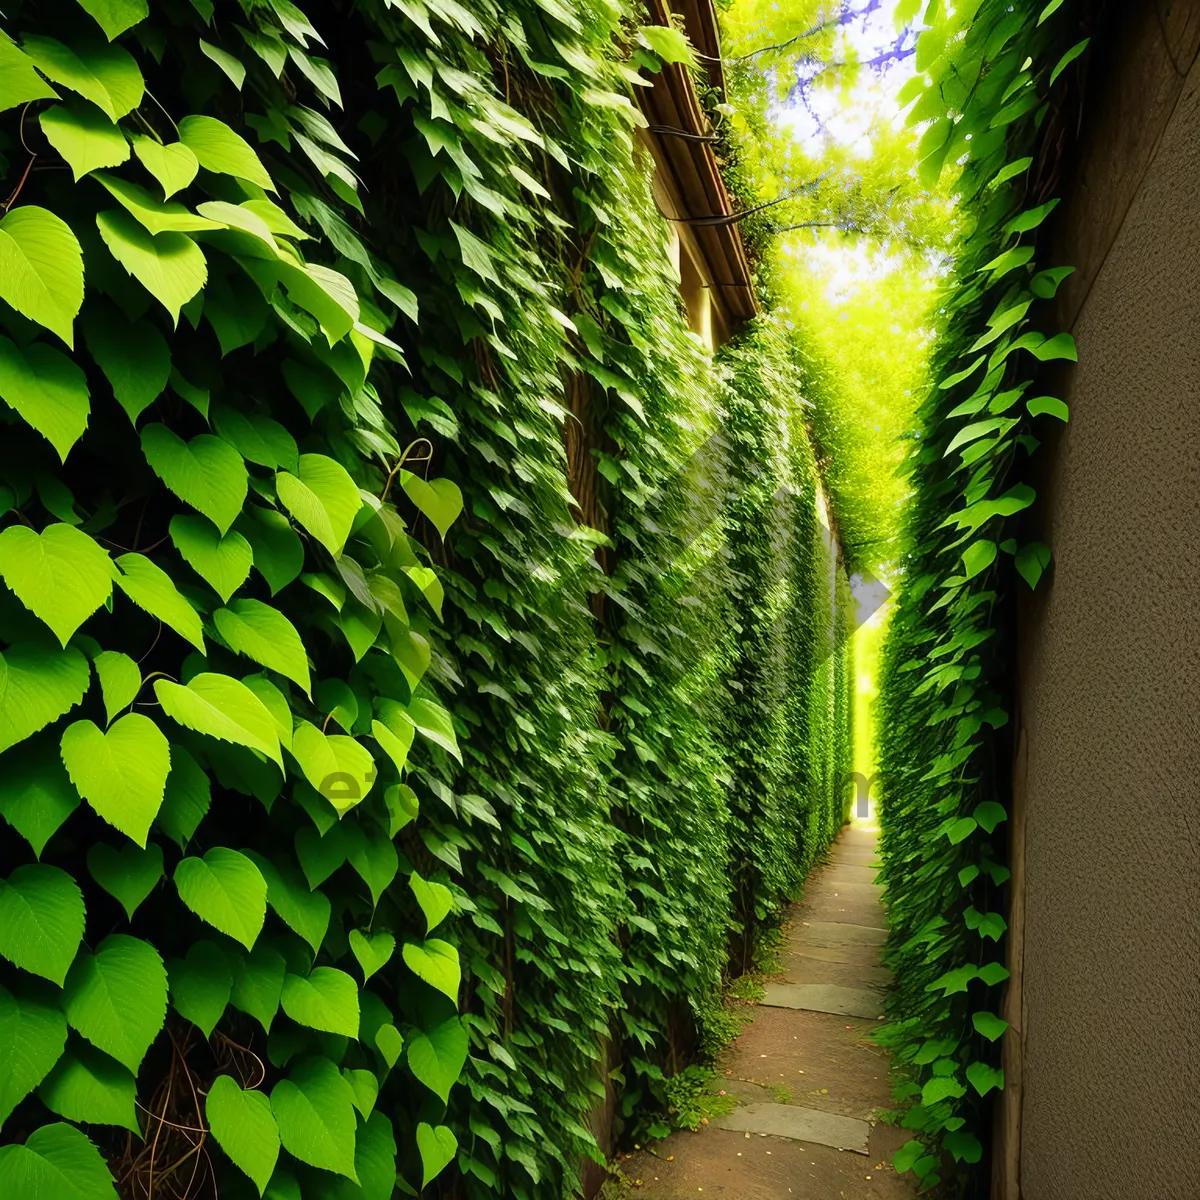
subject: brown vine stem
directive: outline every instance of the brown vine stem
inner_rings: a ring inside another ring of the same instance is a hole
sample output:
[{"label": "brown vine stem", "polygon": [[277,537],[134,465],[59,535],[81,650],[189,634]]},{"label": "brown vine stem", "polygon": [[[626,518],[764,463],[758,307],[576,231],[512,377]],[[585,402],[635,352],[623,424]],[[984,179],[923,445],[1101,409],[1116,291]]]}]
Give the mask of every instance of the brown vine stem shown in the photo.
[{"label": "brown vine stem", "polygon": [[145,653],[136,661],[139,666],[153,651],[161,637],[163,624],[160,619],[155,637]]},{"label": "brown vine stem", "polygon": [[433,450],[432,442],[425,438],[417,438],[405,448],[396,464],[390,472],[381,496],[381,502],[386,502],[393,482],[396,475],[405,464],[411,451],[423,443],[428,449],[428,453],[424,458],[411,460],[415,462],[427,463],[432,460]]}]

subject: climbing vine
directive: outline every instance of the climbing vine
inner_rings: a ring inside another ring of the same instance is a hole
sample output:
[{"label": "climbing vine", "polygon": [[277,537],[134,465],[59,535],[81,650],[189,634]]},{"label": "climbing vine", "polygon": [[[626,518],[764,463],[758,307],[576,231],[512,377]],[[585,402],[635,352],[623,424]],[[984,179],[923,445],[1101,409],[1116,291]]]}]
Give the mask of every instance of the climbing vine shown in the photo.
[{"label": "climbing vine", "polygon": [[1070,334],[1046,334],[1047,303],[1072,268],[1039,264],[1036,237],[1058,201],[1034,193],[1031,176],[1040,129],[1058,98],[1057,81],[1088,43],[1069,44],[1069,12],[1060,1],[1006,3],[984,1],[954,7],[930,5],[916,49],[917,74],[901,93],[913,123],[923,123],[919,173],[929,187],[950,171],[967,225],[943,306],[945,324],[934,357],[934,386],[919,411],[919,444],[909,461],[910,502],[900,593],[884,657],[879,725],[882,850],[891,932],[886,955],[898,978],[885,1039],[910,1075],[897,1094],[909,1103],[901,1123],[915,1135],[894,1157],[898,1170],[913,1170],[927,1189],[936,1185],[951,1160],[959,1190],[978,1177],[987,1098],[1005,1085],[998,1050],[1007,1023],[995,1012],[1004,979],[1005,887],[1009,877],[1003,831],[1009,762],[1005,606],[1017,576],[1034,588],[1051,562],[1047,546],[1017,541],[1010,521],[1036,499],[1022,475],[1042,423],[1069,416],[1061,399],[1036,393],[1038,364],[1076,358]]},{"label": "climbing vine", "polygon": [[[844,641],[832,633],[833,595],[773,633],[775,617],[824,586],[811,457],[802,426],[776,397],[765,429],[747,412],[767,397],[749,344],[725,383],[681,313],[632,93],[686,47],[672,30],[638,31],[632,10],[610,3],[373,0],[317,6],[282,0],[17,0],[0,33],[0,328],[0,812],[10,829],[0,853],[0,1170],[12,1195],[386,1197],[448,1187],[470,1196],[551,1197],[575,1192],[607,1094],[637,1129],[654,1114],[720,987],[730,933],[763,923],[800,879],[789,855],[812,856],[833,833],[847,726]],[[698,506],[728,415],[737,480],[771,429],[796,450],[783,573],[772,577],[754,515],[720,489]],[[736,682],[757,670],[736,647],[731,595],[756,638],[776,638],[780,678],[823,687],[785,698],[760,757]],[[761,820],[750,787],[769,795]]]}]

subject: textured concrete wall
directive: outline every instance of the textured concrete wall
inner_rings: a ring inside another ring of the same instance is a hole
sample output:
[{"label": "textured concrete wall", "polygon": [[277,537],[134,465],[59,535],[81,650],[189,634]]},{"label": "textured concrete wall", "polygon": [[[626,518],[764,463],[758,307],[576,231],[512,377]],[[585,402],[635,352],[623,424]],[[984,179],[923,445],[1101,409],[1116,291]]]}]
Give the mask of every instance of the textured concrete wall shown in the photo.
[{"label": "textured concrete wall", "polygon": [[1080,361],[1065,380],[1071,423],[1048,449],[1040,522],[1056,559],[1050,585],[1022,607],[1018,702],[1027,755],[1015,788],[1025,819],[1025,920],[1020,1178],[1023,1200],[1194,1200],[1200,1192],[1200,877],[1197,834],[1200,823],[1200,599],[1197,563],[1200,538],[1200,28],[1200,3],[1139,0],[1127,6],[1105,70],[1091,72],[1090,133],[1061,207],[1059,260],[1081,267],[1062,298],[1062,313],[1078,340]]}]

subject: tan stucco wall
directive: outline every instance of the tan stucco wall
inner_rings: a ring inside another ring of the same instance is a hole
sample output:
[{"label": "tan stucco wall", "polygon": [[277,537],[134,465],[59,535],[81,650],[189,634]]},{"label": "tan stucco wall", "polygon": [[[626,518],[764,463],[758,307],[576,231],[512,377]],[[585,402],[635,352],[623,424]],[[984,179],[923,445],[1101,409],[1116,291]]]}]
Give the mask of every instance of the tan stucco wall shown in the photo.
[{"label": "tan stucco wall", "polygon": [[1195,58],[1200,4],[1137,0],[1141,19],[1121,34],[1111,73],[1092,71],[1092,84],[1121,99],[1093,108],[1094,125],[1059,214],[1060,252],[1081,267],[1061,306],[1078,342],[1080,362],[1065,378],[1071,423],[1045,450],[1039,531],[1055,553],[1050,585],[1021,607],[1018,709],[1028,758],[1014,788],[1024,805],[1025,848],[1020,1194],[1027,1200],[1191,1200],[1200,1195],[1200,634],[1200,69]]}]

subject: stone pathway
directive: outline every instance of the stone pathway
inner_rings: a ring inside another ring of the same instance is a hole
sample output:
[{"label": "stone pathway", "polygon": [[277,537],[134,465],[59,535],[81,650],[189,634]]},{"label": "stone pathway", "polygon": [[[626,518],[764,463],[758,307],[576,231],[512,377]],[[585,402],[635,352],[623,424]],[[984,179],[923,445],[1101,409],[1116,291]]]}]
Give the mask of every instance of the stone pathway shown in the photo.
[{"label": "stone pathway", "polygon": [[875,1121],[877,1110],[892,1107],[888,1054],[867,1038],[882,1014],[881,1000],[889,977],[880,959],[886,916],[874,878],[877,866],[875,828],[853,824],[842,831],[824,865],[813,871],[800,900],[790,909],[780,956],[780,972],[771,978],[752,1021],[722,1057],[717,1068],[726,1091],[741,1101],[737,1109],[694,1132],[681,1131],[622,1162],[633,1195],[652,1200],[680,1200],[703,1195],[743,1200],[905,1200],[917,1195],[913,1176],[898,1177],[890,1166],[891,1154],[910,1137],[907,1132]]}]

